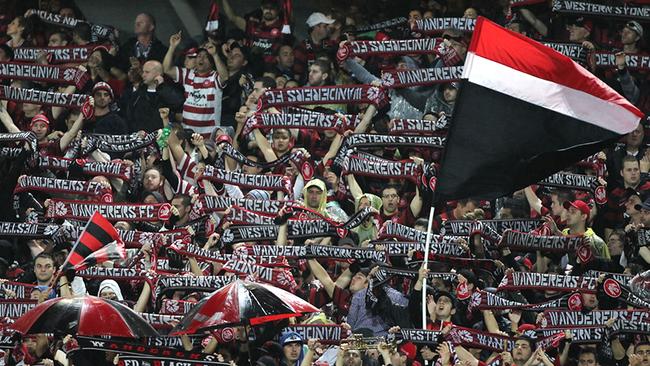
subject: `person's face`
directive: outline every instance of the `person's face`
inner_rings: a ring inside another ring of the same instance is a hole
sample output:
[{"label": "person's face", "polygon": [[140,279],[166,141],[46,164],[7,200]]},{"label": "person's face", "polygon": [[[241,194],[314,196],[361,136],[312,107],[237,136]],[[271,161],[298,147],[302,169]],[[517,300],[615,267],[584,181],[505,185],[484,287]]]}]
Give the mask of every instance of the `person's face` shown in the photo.
[{"label": "person's face", "polygon": [[621,32],[621,42],[625,45],[630,45],[635,43],[639,38],[636,32],[631,29],[627,27],[624,27]]},{"label": "person's face", "polygon": [[212,66],[209,60],[210,56],[206,51],[200,50],[196,58],[196,63],[195,70],[197,73],[201,73],[201,74],[210,72],[212,68]]},{"label": "person's face", "polygon": [[408,15],[408,20],[410,24],[415,24],[416,21],[422,19],[422,13],[418,10],[411,10]]},{"label": "person's face", "polygon": [[325,82],[327,77],[327,73],[323,73],[320,67],[320,66],[315,65],[311,65],[309,69],[308,84],[310,86],[322,86]]},{"label": "person's face", "polygon": [[448,320],[455,311],[453,305],[452,300],[445,296],[441,296],[436,303],[435,313],[438,319]]},{"label": "person's face", "polygon": [[51,280],[55,270],[54,262],[49,258],[38,258],[35,262],[34,267],[35,275],[39,282],[43,283]]},{"label": "person's face", "polygon": [[571,205],[567,211],[567,225],[570,226],[579,224],[586,220],[586,215],[584,215],[581,211],[576,208],[572,206]]},{"label": "person's face", "polygon": [[639,147],[642,143],[644,136],[644,129],[643,127],[640,123],[636,128],[636,129],[631,132],[627,135],[626,136],[626,145],[629,147]]},{"label": "person's face", "polygon": [[641,220],[645,227],[648,227],[650,224],[650,210],[642,209],[641,212]]},{"label": "person's face", "polygon": [[598,305],[598,300],[596,294],[584,293],[582,293],[582,299],[584,307],[588,309],[593,309],[597,307]]},{"label": "person's face", "polygon": [[44,139],[47,136],[48,132],[48,127],[46,123],[42,122],[35,122],[32,126],[31,130],[35,133],[38,140]]},{"label": "person's face", "polygon": [[8,25],[6,33],[10,36],[17,35],[23,32],[24,27],[20,25],[20,23],[19,18],[14,18],[10,24]]},{"label": "person's face", "polygon": [[321,189],[315,186],[311,186],[307,191],[307,194],[306,201],[308,207],[314,209],[318,209],[320,205],[321,199],[323,192]]},{"label": "person's face", "polygon": [[367,287],[368,282],[367,278],[363,273],[359,272],[352,277],[349,287],[349,288],[351,292],[355,293]]},{"label": "person's face", "polygon": [[640,181],[640,172],[639,163],[635,161],[636,162],[631,162],[625,161],[620,173],[622,177],[625,184],[633,187],[637,185]]},{"label": "person's face", "polygon": [[477,207],[473,201],[468,201],[463,205],[459,203],[458,206],[460,212],[460,216],[458,217],[461,217],[465,215],[470,212],[473,212]]},{"label": "person's face", "polygon": [[161,187],[163,182],[162,178],[158,170],[152,169],[145,172],[143,179],[143,185],[146,190],[151,191],[157,191]]},{"label": "person's face", "polygon": [[98,90],[92,95],[95,99],[95,106],[101,108],[105,108],[109,105],[111,101],[111,97],[108,91],[102,90]]},{"label": "person's face", "polygon": [[512,352],[513,359],[514,361],[525,362],[529,359],[532,353],[531,347],[529,342],[525,340],[517,340],[515,343],[515,347]]},{"label": "person's face", "polygon": [[478,14],[476,9],[470,7],[465,10],[463,16],[464,18],[475,19],[478,17]]},{"label": "person's face", "polygon": [[324,178],[325,176],[327,182],[334,187],[338,184],[338,179],[337,175],[331,170],[332,169],[326,168],[324,172]]},{"label": "person's face", "polygon": [[625,212],[629,215],[631,216],[637,214],[638,212],[635,207],[637,205],[642,203],[640,197],[636,195],[633,195],[629,197],[625,203]]},{"label": "person's face", "polygon": [[152,32],[153,30],[153,25],[150,20],[149,17],[143,14],[139,14],[136,18],[134,24],[134,33],[137,35],[148,34]]},{"label": "person's face", "polygon": [[292,67],[295,61],[295,58],[293,49],[289,46],[284,45],[280,48],[279,52],[277,57],[276,57],[278,65],[284,68],[288,68]]},{"label": "person's face", "polygon": [[499,210],[498,217],[500,219],[513,219],[512,209],[503,207]]},{"label": "person's face", "polygon": [[368,207],[370,207],[370,200],[366,197],[365,196],[361,198],[359,202],[359,210],[362,210]]},{"label": "person's face", "polygon": [[349,350],[345,352],[344,357],[344,365],[347,366],[361,366],[362,364],[362,360],[360,351],[356,350]]},{"label": "person's face", "polygon": [[150,62],[146,62],[143,66],[142,77],[144,83],[148,84],[152,84],[156,77],[160,76],[160,74],[157,70],[154,64]]},{"label": "person's face", "polygon": [[286,77],[282,75],[275,77],[276,84],[276,88],[279,89],[283,89],[285,86],[287,81],[288,81]]},{"label": "person's face", "polygon": [[399,199],[400,199],[396,189],[392,188],[388,188],[390,189],[385,189],[382,193],[382,201],[383,205],[382,206],[385,212],[390,214],[396,211],[398,207]]},{"label": "person's face", "polygon": [[238,71],[248,63],[244,56],[240,48],[232,49],[227,58],[227,66],[229,70]]},{"label": "person's face", "polygon": [[159,203],[153,195],[149,195],[145,197],[143,201],[144,204],[154,204]]},{"label": "person's face", "polygon": [[271,22],[275,21],[278,18],[279,14],[278,9],[272,6],[265,6],[261,8],[262,12],[262,17],[264,21]]},{"label": "person's face", "polygon": [[283,346],[283,353],[288,362],[287,363],[287,364],[291,364],[295,363],[298,359],[299,358],[302,345],[301,343],[293,342],[294,343],[290,343]]},{"label": "person's face", "polygon": [[191,208],[188,204],[188,206],[184,205],[183,201],[184,200],[180,198],[176,198],[171,201],[172,206],[173,206],[179,211],[179,215],[181,219],[184,219],[189,213],[191,209]]},{"label": "person's face", "polygon": [[289,132],[285,130],[278,130],[273,133],[273,149],[277,152],[282,153],[286,152],[289,148],[289,144],[290,140]]},{"label": "person's face", "polygon": [[421,355],[424,360],[429,361],[433,360],[436,355],[436,353],[434,353],[428,345],[426,345],[422,347],[420,351]]},{"label": "person's face", "polygon": [[30,299],[33,300],[39,300],[40,294],[41,296],[41,291],[39,289],[35,288],[31,291],[30,295]]},{"label": "person's face", "polygon": [[48,43],[48,47],[54,47],[65,46],[67,45],[67,41],[62,37],[60,33],[53,33],[49,38]]},{"label": "person's face", "polygon": [[117,295],[112,289],[106,288],[100,293],[99,297],[103,299],[114,300],[118,300]]},{"label": "person's face", "polygon": [[623,242],[619,236],[618,234],[611,234],[607,243],[608,245],[609,251],[611,256],[621,255],[623,251],[624,247]]},{"label": "person's face", "polygon": [[64,17],[73,18],[77,17],[76,16],[74,9],[69,7],[65,7],[60,9],[59,14],[60,15]]},{"label": "person's face", "polygon": [[569,34],[569,40],[573,42],[581,42],[585,40],[586,40],[590,33],[585,27],[573,25],[568,26]]},{"label": "person's face", "polygon": [[448,87],[450,88],[445,88],[443,93],[443,97],[446,102],[451,103],[449,102],[454,102],[457,96],[457,90],[456,88]]},{"label": "person's face", "polygon": [[312,33],[313,38],[321,40],[327,38],[329,34],[329,29],[328,25],[324,23],[321,23],[316,25],[313,29],[311,35]]},{"label": "person's face", "polygon": [[87,62],[90,67],[95,67],[99,66],[102,62],[102,56],[100,52],[99,51],[95,51],[90,54]]},{"label": "person's face", "polygon": [[650,366],[650,345],[641,345],[636,348],[635,354],[641,356],[642,358],[641,366]]},{"label": "person's face", "polygon": [[551,194],[551,210],[553,215],[556,216],[562,216],[565,210],[563,206],[559,201],[557,195],[553,194],[552,196]]},{"label": "person's face", "polygon": [[[260,174],[261,172],[261,168],[247,165],[243,165],[242,169],[245,174]],[[252,161],[256,162],[260,161],[259,160],[257,156],[253,155],[249,155],[246,157]]]},{"label": "person's face", "polygon": [[592,353],[583,353],[579,355],[578,366],[596,366],[599,364],[598,363],[594,354]]}]

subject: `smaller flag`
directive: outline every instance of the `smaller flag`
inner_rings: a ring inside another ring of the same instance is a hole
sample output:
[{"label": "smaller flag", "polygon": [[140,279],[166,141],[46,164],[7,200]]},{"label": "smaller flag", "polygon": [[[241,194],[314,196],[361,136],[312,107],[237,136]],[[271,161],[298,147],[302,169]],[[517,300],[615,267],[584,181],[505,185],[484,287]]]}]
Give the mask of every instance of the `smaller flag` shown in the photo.
[{"label": "smaller flag", "polygon": [[123,243],[121,240],[117,231],[110,222],[97,211],[96,211],[89,220],[86,226],[71,251],[64,266],[64,270],[72,268],[78,270],[86,268],[92,265],[99,264],[109,260],[125,258],[126,254]]},{"label": "smaller flag", "polygon": [[210,9],[206,23],[205,30],[209,32],[217,30],[219,26],[219,7],[216,1],[213,1],[211,5]]},{"label": "smaller flag", "polygon": [[291,34],[291,30],[290,25],[292,14],[292,0],[283,0],[282,6],[284,15],[283,16],[283,27],[281,33],[284,34]]}]

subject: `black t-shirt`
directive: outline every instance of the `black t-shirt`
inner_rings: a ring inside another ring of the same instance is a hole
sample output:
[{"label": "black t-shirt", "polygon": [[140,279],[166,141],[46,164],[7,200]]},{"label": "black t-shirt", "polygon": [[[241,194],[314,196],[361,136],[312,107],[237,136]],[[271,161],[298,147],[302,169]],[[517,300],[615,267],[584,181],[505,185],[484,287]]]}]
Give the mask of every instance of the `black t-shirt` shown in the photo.
[{"label": "black t-shirt", "polygon": [[96,116],[94,121],[86,123],[83,130],[86,132],[101,134],[128,134],[128,130],[126,122],[115,112],[110,112],[103,116]]}]

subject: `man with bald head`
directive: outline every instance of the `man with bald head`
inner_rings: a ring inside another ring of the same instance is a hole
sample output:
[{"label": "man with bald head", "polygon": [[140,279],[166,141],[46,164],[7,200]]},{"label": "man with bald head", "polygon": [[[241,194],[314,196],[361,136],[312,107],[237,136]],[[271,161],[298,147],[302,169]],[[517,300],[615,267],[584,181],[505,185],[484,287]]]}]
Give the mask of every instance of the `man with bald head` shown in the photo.
[{"label": "man with bald head", "polygon": [[143,130],[149,132],[162,128],[163,124],[159,114],[159,108],[170,108],[172,113],[180,110],[183,103],[183,98],[182,94],[164,79],[162,66],[160,62],[155,60],[151,60],[144,63],[142,67],[142,82],[128,93],[125,99],[125,108],[130,132],[135,132]]}]

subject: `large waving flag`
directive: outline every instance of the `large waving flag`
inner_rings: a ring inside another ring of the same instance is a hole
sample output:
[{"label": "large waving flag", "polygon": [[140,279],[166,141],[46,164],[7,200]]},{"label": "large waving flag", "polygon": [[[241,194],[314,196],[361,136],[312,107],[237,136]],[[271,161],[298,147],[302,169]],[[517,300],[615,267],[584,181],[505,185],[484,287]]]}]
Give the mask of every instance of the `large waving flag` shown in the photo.
[{"label": "large waving flag", "polygon": [[468,197],[491,199],[505,195],[534,183],[598,151],[609,143],[634,129],[643,115],[638,109],[600,80],[570,59],[535,41],[505,29],[483,18],[479,18],[467,55],[463,75],[464,83],[457,100],[437,181],[436,201],[441,202]]},{"label": "large waving flag", "polygon": [[86,226],[71,251],[66,261],[67,265],[64,265],[64,269],[74,268],[76,270],[81,270],[93,265],[102,263],[109,260],[123,259],[126,255],[124,245],[117,231],[109,221],[98,212],[96,211],[89,220]]}]

